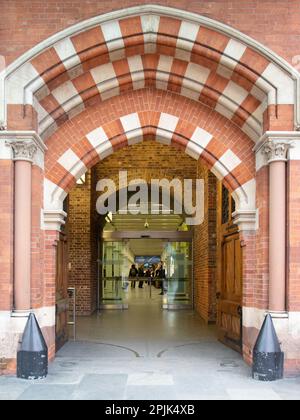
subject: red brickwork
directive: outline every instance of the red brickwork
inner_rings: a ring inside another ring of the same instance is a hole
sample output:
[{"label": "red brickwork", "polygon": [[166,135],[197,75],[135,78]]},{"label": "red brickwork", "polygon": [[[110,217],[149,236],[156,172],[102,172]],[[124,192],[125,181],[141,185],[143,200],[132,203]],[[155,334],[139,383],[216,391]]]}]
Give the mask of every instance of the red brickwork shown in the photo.
[{"label": "red brickwork", "polygon": [[[143,87],[154,87],[189,96],[222,113],[235,124],[256,137],[261,133],[262,116],[266,106],[261,107],[270,88],[263,88],[260,79],[263,72],[274,72],[270,59],[260,53],[252,46],[246,46],[238,58],[230,55],[232,36],[211,28],[207,23],[196,24],[190,28],[192,38],[188,42],[182,38],[183,25],[187,23],[178,17],[170,17],[162,15],[159,20],[155,41],[149,41],[149,34],[143,24],[143,18],[139,16],[117,18],[110,23],[109,36],[106,27],[99,24],[73,33],[61,43],[52,44],[29,60],[31,72],[39,75],[42,83],[32,91],[39,105],[34,105],[35,111],[31,107],[32,100],[24,107],[8,105],[8,119],[10,128],[18,128],[20,124],[36,127],[35,115],[37,111],[42,122],[41,134],[46,138],[53,131],[88,106],[120,93]],[[279,129],[288,123],[293,126],[293,99],[290,95],[289,105],[279,99],[279,106],[271,106],[265,113],[265,128]],[[232,57],[232,71],[224,71],[223,60]],[[276,77],[265,76],[266,83],[278,87]],[[221,110],[220,100],[228,109],[228,102],[232,101],[233,112]],[[204,80],[194,77],[195,73],[201,73]],[[70,56],[75,62],[70,65]],[[153,43],[157,44],[153,52]],[[115,49],[116,42],[119,47]]]},{"label": "red brickwork", "polygon": [[198,177],[205,181],[205,218],[202,224],[194,227],[194,285],[195,301],[194,299],[195,308],[202,318],[207,322],[216,322],[216,298],[217,276],[217,264],[216,251],[217,207],[217,181],[214,175],[208,172],[207,169],[199,165],[198,170]]},{"label": "red brickwork", "polygon": [[44,268],[44,275],[43,306],[54,306],[56,303],[56,282],[55,284],[56,276],[56,253],[57,245],[59,238],[59,233],[56,231],[45,231],[45,239]]},{"label": "red brickwork", "polygon": [[300,188],[299,184],[300,174],[300,161],[290,161],[288,165],[288,222],[288,265],[289,269],[288,274],[288,307],[289,311],[300,311],[300,235]]},{"label": "red brickwork", "polygon": [[252,288],[252,299],[249,295],[246,306],[256,307],[260,309],[264,309],[268,308],[269,301],[268,300],[269,276],[269,256],[268,252],[269,244],[269,186],[269,176],[268,167],[266,166],[259,170],[256,177],[257,183],[257,206],[259,213],[259,228],[257,232],[256,239],[255,257],[256,261],[256,271]]},{"label": "red brickwork", "polygon": [[200,14],[227,24],[252,37],[270,48],[291,63],[294,56],[299,55],[299,44],[297,39],[300,34],[300,26],[298,17],[300,12],[300,4],[298,0],[283,2],[278,0],[268,1],[254,1],[242,2],[238,0],[226,0],[199,2],[182,0],[147,0],[105,1],[91,0],[83,4],[81,0],[74,0],[66,2],[54,0],[50,0],[46,3],[42,0],[33,2],[29,0],[12,0],[8,1],[2,0],[1,5],[2,14],[5,18],[1,24],[1,46],[0,53],[6,57],[7,63],[10,63],[21,54],[43,40],[63,29],[85,19],[115,10],[145,4],[157,4],[186,10]]},{"label": "red brickwork", "polygon": [[44,232],[41,228],[41,209],[43,206],[43,190],[44,172],[37,166],[33,166],[32,171],[32,246],[32,250],[31,254],[32,258],[31,297],[32,308],[38,308],[43,306],[44,265]]},{"label": "red brickwork", "polygon": [[97,266],[97,261],[91,251],[96,247],[92,240],[97,240],[94,236],[95,228],[93,225],[91,202],[92,189],[90,172],[86,177],[86,184],[73,189],[69,197],[68,220],[68,234],[69,260],[71,265],[69,273],[69,287],[76,287],[76,301],[77,305],[76,310],[78,315],[91,315],[95,309],[95,304],[91,304],[95,296],[95,283],[96,283],[94,266]]},{"label": "red brickwork", "polygon": [[120,116],[125,116],[134,113],[138,113],[144,136],[148,137],[155,137],[161,113],[168,113],[180,119],[172,139],[172,143],[185,150],[189,139],[198,126],[210,133],[213,137],[202,154],[201,159],[206,165],[210,169],[227,150],[231,149],[239,158],[242,162],[224,180],[225,185],[232,191],[255,177],[254,156],[252,151],[253,145],[250,139],[235,126],[219,114],[203,105],[169,92],[159,92],[153,89],[146,89],[142,91],[126,93],[85,111],[70,121],[68,121],[47,140],[46,168],[45,172],[48,179],[68,192],[75,184],[75,177],[62,167],[57,161],[70,147],[89,169],[96,164],[100,158],[85,136],[97,128],[102,127],[110,140],[115,151],[129,144],[120,121]]}]

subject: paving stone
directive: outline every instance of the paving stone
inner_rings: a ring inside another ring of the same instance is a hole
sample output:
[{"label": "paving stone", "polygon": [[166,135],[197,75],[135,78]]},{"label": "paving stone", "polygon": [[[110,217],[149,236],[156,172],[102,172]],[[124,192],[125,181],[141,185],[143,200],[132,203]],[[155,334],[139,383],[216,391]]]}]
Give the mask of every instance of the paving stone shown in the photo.
[{"label": "paving stone", "polygon": [[281,400],[280,396],[274,390],[267,388],[263,388],[257,389],[250,387],[252,388],[243,388],[245,389],[237,388],[232,388],[226,389],[226,391],[230,397],[231,400],[257,400],[255,401],[262,400]]},{"label": "paving stone", "polygon": [[131,374],[129,375],[127,385],[131,385],[136,386],[140,385],[142,386],[147,385],[151,386],[158,385],[156,386],[165,385],[173,385],[174,383],[173,376],[171,375],[162,374],[151,372],[147,373],[139,373]]},{"label": "paving stone", "polygon": [[40,384],[32,385],[23,392],[18,399],[21,400],[72,400],[72,395],[75,389],[75,386],[67,385],[60,385],[58,384],[54,385]]},{"label": "paving stone", "polygon": [[175,387],[170,385],[160,386],[149,386],[146,385],[142,386],[127,386],[126,390],[125,399],[130,400],[170,400],[177,399],[177,396]]},{"label": "paving stone", "polygon": [[75,400],[120,400],[124,399],[125,390],[128,377],[127,375],[119,375],[115,374],[107,375],[100,375],[93,374],[85,376],[78,387],[74,393],[73,398]]}]

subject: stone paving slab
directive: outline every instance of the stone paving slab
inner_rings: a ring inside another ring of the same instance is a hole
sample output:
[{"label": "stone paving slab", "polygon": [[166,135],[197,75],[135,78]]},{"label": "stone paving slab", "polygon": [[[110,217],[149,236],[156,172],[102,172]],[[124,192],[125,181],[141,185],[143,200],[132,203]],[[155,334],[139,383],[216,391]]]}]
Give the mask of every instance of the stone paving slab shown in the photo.
[{"label": "stone paving slab", "polygon": [[19,396],[18,400],[71,400],[76,386],[66,385],[62,385],[58,384],[54,385],[42,384],[35,384],[30,386]]},{"label": "stone paving slab", "polygon": [[177,399],[176,388],[171,385],[160,386],[144,385],[142,386],[127,386],[126,390],[125,399],[130,400],[154,400],[152,401],[159,400],[170,400]]},{"label": "stone paving slab", "polygon": [[[0,400],[133,400],[226,400],[281,400],[300,400],[300,377],[271,383],[255,382],[251,376],[251,370],[244,362],[239,354],[221,345],[213,335],[214,329],[205,325],[195,315],[186,313],[162,314],[158,310],[152,316],[151,330],[146,333],[143,321],[138,331],[140,336],[136,336],[135,322],[139,322],[139,313],[125,314],[112,313],[90,319],[83,319],[79,325],[81,341],[75,342],[70,341],[58,353],[54,362],[49,365],[49,374],[46,379],[38,381],[25,381],[10,377],[0,377]],[[128,325],[122,331],[119,327],[123,317],[128,317]],[[149,308],[145,307],[145,317],[149,317]],[[178,317],[176,330],[173,317]],[[113,330],[118,325],[119,331]],[[101,341],[96,338],[102,335]],[[106,336],[103,336],[104,326]]]},{"label": "stone paving slab", "polygon": [[253,387],[249,388],[227,388],[226,391],[228,394],[231,400],[257,400],[255,401],[262,400],[269,400],[267,401],[276,400],[281,400],[280,396],[273,390],[265,387],[265,388],[258,387],[256,388]]},{"label": "stone paving slab", "polygon": [[73,399],[78,400],[124,400],[125,392],[128,375],[119,375],[115,374],[107,375],[98,375],[94,374],[92,375],[86,375],[81,382],[74,392]]},{"label": "stone paving slab", "polygon": [[185,400],[191,399],[204,400],[300,400],[300,378],[288,379],[271,383],[257,382],[251,379],[250,369],[241,364],[227,371],[217,371],[214,364],[208,363],[204,372],[201,366],[194,366],[191,361],[177,359],[176,363],[172,360],[159,360],[155,359],[139,361],[128,359],[126,363],[120,361],[113,363],[109,360],[98,361],[98,373],[93,373],[93,361],[82,365],[79,359],[75,364],[65,360],[66,371],[60,370],[62,359],[50,365],[50,373],[46,379],[39,381],[25,381],[10,377],[0,377],[0,400],[103,400],[129,400],[133,399],[142,400],[166,400],[170,399]]}]

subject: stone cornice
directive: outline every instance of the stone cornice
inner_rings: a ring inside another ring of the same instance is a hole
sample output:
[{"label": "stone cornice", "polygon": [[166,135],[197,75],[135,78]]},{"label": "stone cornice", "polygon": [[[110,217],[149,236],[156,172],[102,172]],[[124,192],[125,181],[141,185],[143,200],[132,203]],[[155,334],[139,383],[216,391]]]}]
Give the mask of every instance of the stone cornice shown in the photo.
[{"label": "stone cornice", "polygon": [[239,226],[239,231],[254,231],[258,229],[258,211],[256,210],[238,210],[232,214],[234,223]]},{"label": "stone cornice", "polygon": [[49,230],[53,231],[53,230],[57,231],[61,231],[62,226],[65,225],[65,220],[67,216],[67,213],[62,210],[56,209],[58,210],[52,210],[45,209],[44,211],[43,209],[42,228],[44,230]]}]

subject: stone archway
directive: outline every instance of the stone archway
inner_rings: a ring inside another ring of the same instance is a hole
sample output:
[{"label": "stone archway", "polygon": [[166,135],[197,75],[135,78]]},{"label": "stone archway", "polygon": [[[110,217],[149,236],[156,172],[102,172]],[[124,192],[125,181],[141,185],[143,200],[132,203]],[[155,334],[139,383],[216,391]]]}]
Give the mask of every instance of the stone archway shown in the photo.
[{"label": "stone archway", "polygon": [[[246,36],[222,24],[197,15],[158,6],[142,6],[91,19],[61,32],[35,47],[11,65],[0,75],[3,94],[1,118],[9,128],[0,135],[11,141],[13,152],[5,149],[7,160],[14,158],[16,174],[19,170],[21,183],[25,160],[27,179],[23,192],[30,199],[31,194],[30,177],[33,181],[32,208],[32,223],[30,211],[23,222],[31,228],[32,236],[20,241],[21,231],[15,231],[15,249],[26,249],[26,253],[13,258],[15,265],[30,260],[30,240],[32,245],[31,264],[26,264],[27,274],[14,279],[15,303],[21,292],[20,286],[24,280],[30,292],[17,310],[41,309],[45,320],[40,322],[47,332],[50,345],[50,355],[54,355],[53,334],[53,321],[55,261],[55,242],[65,216],[62,206],[63,199],[75,183],[77,177],[113,151],[149,137],[180,148],[196,159],[201,159],[231,191],[237,202],[236,220],[245,246],[244,271],[245,284],[244,297],[245,327],[247,339],[244,344],[246,358],[252,358],[248,355],[265,309],[285,312],[285,251],[286,216],[284,210],[280,217],[281,229],[278,237],[275,218],[269,218],[273,226],[268,227],[269,201],[281,206],[285,199],[285,162],[288,156],[289,140],[299,136],[294,131],[299,121],[299,106],[298,102],[299,76],[285,61]],[[280,244],[280,275],[273,271],[274,255],[269,256],[268,241]],[[279,202],[272,195],[274,185],[268,188],[269,177],[268,162],[273,168],[274,180],[282,180]],[[6,307],[12,309],[12,274],[7,277],[10,296]],[[273,293],[279,283],[281,292],[279,300]],[[296,161],[299,154],[290,154]],[[31,172],[30,161],[35,163]],[[16,350],[13,345],[9,355]]]}]

